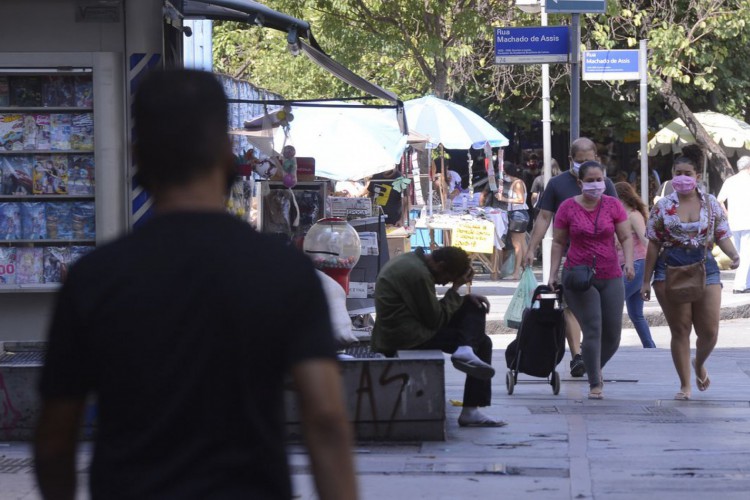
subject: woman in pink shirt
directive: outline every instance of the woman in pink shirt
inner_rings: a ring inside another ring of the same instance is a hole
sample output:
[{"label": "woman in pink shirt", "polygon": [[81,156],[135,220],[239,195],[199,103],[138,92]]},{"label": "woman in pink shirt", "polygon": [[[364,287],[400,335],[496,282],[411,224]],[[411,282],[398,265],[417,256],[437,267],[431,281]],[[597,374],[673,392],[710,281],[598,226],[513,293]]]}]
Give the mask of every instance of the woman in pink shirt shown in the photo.
[{"label": "woman in pink shirt", "polygon": [[[644,303],[641,293],[641,285],[643,280],[645,259],[648,243],[646,236],[646,222],[648,215],[648,209],[636,192],[632,185],[626,182],[617,182],[615,186],[619,198],[626,210],[632,231],[633,253],[635,277],[631,280],[625,280],[625,299],[628,315],[641,341],[644,348],[655,348],[648,323],[645,318],[643,312]],[[619,264],[624,265],[624,254],[621,247],[618,250]]]},{"label": "woman in pink shirt", "polygon": [[[579,167],[578,180],[582,193],[562,203],[555,215],[549,284],[553,286],[558,282],[557,276],[565,247],[569,244],[563,275],[563,281],[568,268],[580,265],[594,266],[595,274],[592,286],[584,291],[564,290],[565,300],[581,326],[583,335],[582,354],[590,387],[588,399],[603,399],[602,369],[619,347],[622,325],[622,313],[624,301],[623,270],[628,280],[634,279],[633,254],[630,225],[625,210],[618,199],[603,194],[605,189],[605,175],[603,166],[595,161],[586,161]],[[618,260],[614,237],[615,233],[623,249],[625,263],[621,270]]]}]

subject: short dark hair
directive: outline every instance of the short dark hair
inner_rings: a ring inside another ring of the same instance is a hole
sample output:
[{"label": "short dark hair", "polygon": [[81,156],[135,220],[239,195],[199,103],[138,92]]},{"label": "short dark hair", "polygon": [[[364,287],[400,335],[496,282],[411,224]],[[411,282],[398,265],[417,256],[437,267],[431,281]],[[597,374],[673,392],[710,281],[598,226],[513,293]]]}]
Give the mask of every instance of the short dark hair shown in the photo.
[{"label": "short dark hair", "polygon": [[582,181],[585,176],[587,171],[592,168],[599,168],[604,172],[605,170],[601,163],[596,161],[590,160],[582,163],[579,170],[578,177]]},{"label": "short dark hair", "polygon": [[471,262],[467,252],[457,247],[448,246],[435,249],[432,253],[432,258],[436,263],[440,262],[444,263],[443,271],[453,277],[458,277],[464,274],[469,269]]},{"label": "short dark hair", "polygon": [[133,148],[137,164],[138,180],[147,190],[152,191],[168,186],[183,185],[213,168],[227,153],[229,141],[228,130],[228,102],[222,86],[213,74],[202,71],[178,69],[152,71],[140,84],[136,92],[133,108],[134,126],[134,141]]},{"label": "short dark hair", "polygon": [[571,143],[570,152],[570,157],[575,158],[576,154],[580,151],[594,151],[594,153],[597,153],[597,148],[595,143],[590,139],[586,137],[580,137]]}]

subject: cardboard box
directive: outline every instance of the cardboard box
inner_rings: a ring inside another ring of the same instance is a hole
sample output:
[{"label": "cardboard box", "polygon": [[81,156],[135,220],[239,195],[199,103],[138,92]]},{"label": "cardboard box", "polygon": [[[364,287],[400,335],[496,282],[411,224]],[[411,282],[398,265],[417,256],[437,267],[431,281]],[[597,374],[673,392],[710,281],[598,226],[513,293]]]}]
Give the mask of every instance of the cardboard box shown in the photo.
[{"label": "cardboard box", "polygon": [[409,236],[397,235],[387,235],[387,242],[389,254],[389,258],[392,258],[396,256],[404,253],[408,253],[411,251],[410,240]]}]

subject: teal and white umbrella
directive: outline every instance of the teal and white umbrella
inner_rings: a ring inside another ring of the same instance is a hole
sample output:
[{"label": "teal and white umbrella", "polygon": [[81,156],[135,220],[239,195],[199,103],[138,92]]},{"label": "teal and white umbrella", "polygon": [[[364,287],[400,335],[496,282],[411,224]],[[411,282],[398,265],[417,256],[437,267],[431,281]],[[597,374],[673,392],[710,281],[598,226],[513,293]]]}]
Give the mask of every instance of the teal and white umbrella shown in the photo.
[{"label": "teal and white umbrella", "polygon": [[510,143],[505,136],[482,117],[470,110],[458,104],[429,95],[424,97],[403,102],[409,130],[413,130],[430,137],[433,142],[441,144],[448,149],[458,149],[481,148],[488,141],[492,147],[505,147]]}]

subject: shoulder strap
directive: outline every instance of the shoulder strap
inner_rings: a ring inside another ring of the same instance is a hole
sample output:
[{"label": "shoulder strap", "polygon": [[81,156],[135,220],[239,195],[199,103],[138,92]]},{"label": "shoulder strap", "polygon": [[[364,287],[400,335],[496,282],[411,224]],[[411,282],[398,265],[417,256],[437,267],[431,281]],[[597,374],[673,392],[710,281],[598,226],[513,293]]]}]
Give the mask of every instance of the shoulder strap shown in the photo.
[{"label": "shoulder strap", "polygon": [[709,245],[709,241],[713,239],[713,216],[711,204],[710,196],[707,192],[704,196],[705,198],[707,214],[707,230],[706,239],[704,247],[704,260],[707,260],[708,251]]}]

